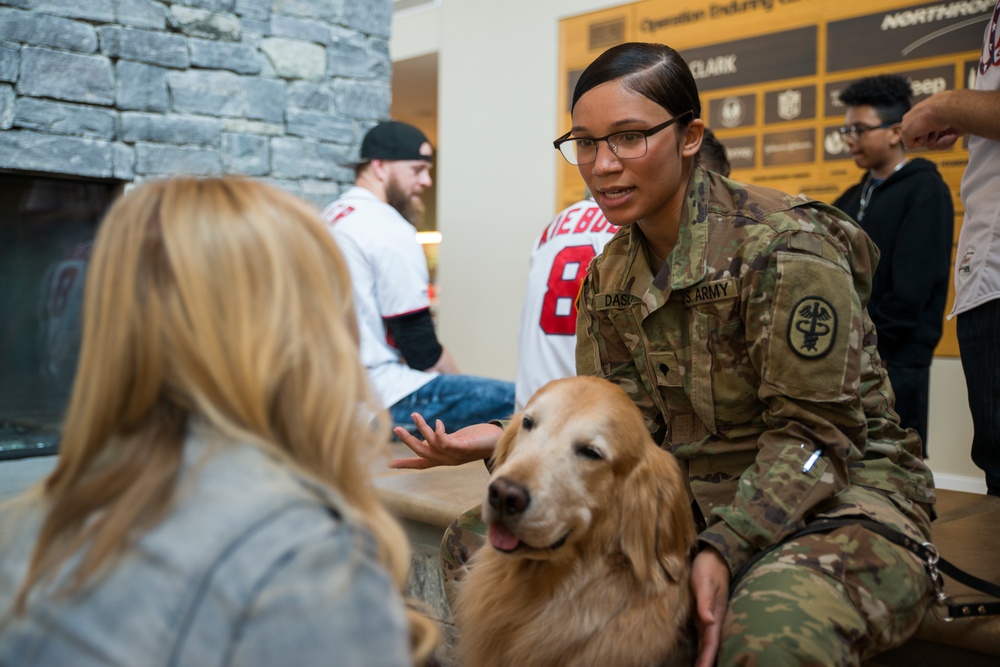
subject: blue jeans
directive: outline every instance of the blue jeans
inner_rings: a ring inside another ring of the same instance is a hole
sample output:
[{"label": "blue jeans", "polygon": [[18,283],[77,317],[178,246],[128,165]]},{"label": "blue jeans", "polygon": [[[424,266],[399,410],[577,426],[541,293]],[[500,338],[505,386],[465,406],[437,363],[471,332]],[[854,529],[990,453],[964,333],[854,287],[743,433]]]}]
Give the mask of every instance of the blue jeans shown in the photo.
[{"label": "blue jeans", "polygon": [[989,495],[1000,495],[1000,299],[995,299],[957,316],[957,332],[963,368],[967,385],[969,404],[974,426],[974,436],[972,446],[972,460],[985,474]]},{"label": "blue jeans", "polygon": [[436,419],[441,419],[449,433],[469,425],[487,422],[494,419],[507,419],[514,413],[514,383],[494,379],[463,375],[439,375],[421,388],[402,399],[390,407],[390,413],[393,423],[413,432],[415,428],[410,415],[415,412],[419,413],[433,429]]}]

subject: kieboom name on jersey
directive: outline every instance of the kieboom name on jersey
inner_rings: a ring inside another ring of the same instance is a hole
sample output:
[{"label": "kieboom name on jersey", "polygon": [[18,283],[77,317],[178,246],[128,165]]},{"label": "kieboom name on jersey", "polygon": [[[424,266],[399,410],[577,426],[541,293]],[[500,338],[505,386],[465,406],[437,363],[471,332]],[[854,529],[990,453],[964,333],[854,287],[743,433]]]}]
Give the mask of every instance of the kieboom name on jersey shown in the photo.
[{"label": "kieboom name on jersey", "polygon": [[606,219],[597,204],[584,208],[570,208],[557,218],[545,229],[538,242],[538,248],[557,235],[572,234],[578,234],[590,232],[598,233],[603,232],[610,234],[617,232],[619,227],[611,224]]}]

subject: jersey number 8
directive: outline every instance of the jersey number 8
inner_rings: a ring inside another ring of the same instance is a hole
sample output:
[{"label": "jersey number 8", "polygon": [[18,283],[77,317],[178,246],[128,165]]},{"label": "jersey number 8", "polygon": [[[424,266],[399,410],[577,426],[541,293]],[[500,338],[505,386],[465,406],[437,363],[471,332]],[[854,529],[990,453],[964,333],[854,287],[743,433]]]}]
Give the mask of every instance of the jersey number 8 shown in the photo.
[{"label": "jersey number 8", "polygon": [[576,301],[582,281],[585,276],[590,262],[596,254],[591,244],[563,248],[554,258],[547,282],[547,290],[544,296],[541,312],[540,325],[545,333],[551,335],[575,335],[577,310]]}]

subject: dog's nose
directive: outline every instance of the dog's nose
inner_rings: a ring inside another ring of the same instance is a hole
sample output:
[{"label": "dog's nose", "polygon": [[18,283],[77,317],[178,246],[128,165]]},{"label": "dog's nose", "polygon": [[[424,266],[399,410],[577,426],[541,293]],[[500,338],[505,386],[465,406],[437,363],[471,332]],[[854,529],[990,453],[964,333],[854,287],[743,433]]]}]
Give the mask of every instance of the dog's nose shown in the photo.
[{"label": "dog's nose", "polygon": [[530,495],[527,489],[523,486],[504,477],[499,477],[489,485],[488,498],[490,505],[502,515],[516,515],[522,513],[530,503]]}]

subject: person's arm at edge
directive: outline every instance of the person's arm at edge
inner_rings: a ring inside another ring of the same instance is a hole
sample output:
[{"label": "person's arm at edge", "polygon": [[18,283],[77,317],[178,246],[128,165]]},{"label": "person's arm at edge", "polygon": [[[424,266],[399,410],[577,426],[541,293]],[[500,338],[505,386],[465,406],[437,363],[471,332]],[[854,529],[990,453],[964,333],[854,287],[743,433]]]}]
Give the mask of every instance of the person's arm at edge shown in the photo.
[{"label": "person's arm at edge", "polygon": [[932,149],[949,149],[961,134],[969,134],[1000,142],[1000,116],[995,112],[1000,105],[1000,91],[950,90],[933,95],[914,106],[902,119],[902,131],[905,145],[909,148],[923,146]]}]

